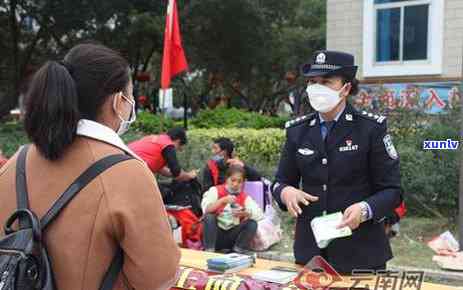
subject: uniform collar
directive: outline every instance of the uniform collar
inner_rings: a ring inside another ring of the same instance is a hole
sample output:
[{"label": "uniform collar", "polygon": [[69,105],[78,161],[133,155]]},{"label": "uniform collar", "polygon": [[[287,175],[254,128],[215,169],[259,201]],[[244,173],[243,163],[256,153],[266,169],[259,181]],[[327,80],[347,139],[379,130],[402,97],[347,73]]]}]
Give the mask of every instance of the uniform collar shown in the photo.
[{"label": "uniform collar", "polygon": [[[335,117],[333,121],[338,122],[338,121],[340,117],[346,109],[347,105],[345,105],[343,109],[339,111],[337,115]],[[322,117],[321,113],[318,113],[318,114],[320,120],[320,124],[324,123],[325,122],[327,121]]]},{"label": "uniform collar", "polygon": [[144,162],[142,159],[126,146],[126,145],[116,132],[112,129],[100,123],[90,120],[86,119],[82,119],[78,121],[77,131],[77,135],[86,137],[90,138],[107,143],[116,147],[124,151],[124,152],[141,161]]}]

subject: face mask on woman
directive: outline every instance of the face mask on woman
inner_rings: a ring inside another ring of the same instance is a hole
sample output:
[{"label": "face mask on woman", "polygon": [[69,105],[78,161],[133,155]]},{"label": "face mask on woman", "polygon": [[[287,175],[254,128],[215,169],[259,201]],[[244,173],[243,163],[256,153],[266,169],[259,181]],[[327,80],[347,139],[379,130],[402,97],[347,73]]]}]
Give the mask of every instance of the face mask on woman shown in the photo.
[{"label": "face mask on woman", "polygon": [[121,115],[116,109],[116,98],[114,99],[113,108],[117,115],[121,121],[121,122],[117,131],[116,131],[118,135],[122,135],[126,132],[127,132],[131,124],[136,121],[135,103],[134,101],[129,99],[126,97],[121,93],[120,92],[121,97],[126,101],[132,106],[131,112],[129,116],[129,120],[125,120]]},{"label": "face mask on woman", "polygon": [[223,156],[219,154],[215,154],[211,159],[216,162],[220,162],[224,160],[224,157]]},{"label": "face mask on woman", "polygon": [[341,98],[340,94],[346,85],[345,85],[338,91],[332,89],[326,86],[318,84],[313,84],[308,86],[307,87],[306,92],[307,92],[311,106],[317,111],[322,113],[326,113],[334,109],[338,105],[342,98]]},{"label": "face mask on woman", "polygon": [[234,195],[238,195],[240,193],[240,189],[238,188],[239,189],[234,189],[231,187],[227,185],[226,184],[226,189],[228,193]]}]

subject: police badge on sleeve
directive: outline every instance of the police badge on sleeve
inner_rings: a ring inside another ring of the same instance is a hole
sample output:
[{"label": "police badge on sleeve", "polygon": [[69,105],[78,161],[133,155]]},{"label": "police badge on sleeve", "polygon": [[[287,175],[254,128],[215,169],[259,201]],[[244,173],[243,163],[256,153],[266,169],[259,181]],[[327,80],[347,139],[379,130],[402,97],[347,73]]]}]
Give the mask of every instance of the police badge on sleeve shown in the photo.
[{"label": "police badge on sleeve", "polygon": [[391,136],[388,134],[384,136],[383,141],[387,154],[388,152],[389,157],[393,159],[397,159],[399,157],[397,152],[393,144]]}]

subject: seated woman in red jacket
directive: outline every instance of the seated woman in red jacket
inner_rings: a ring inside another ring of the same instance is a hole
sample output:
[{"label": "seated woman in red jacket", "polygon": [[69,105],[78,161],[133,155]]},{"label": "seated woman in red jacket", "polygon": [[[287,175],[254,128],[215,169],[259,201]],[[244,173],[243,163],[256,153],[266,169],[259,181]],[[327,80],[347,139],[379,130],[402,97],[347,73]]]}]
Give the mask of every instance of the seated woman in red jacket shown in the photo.
[{"label": "seated woman in red jacket", "polygon": [[247,181],[260,181],[262,177],[258,171],[234,156],[234,151],[235,145],[229,138],[221,137],[214,140],[211,149],[213,156],[207,163],[203,171],[203,190],[205,191],[213,186],[225,183],[225,175],[229,166],[234,165],[238,165],[243,167],[245,171]]},{"label": "seated woman in red jacket", "polygon": [[204,194],[202,202],[202,208],[204,213],[203,220],[203,244],[206,251],[210,251],[230,249],[238,253],[248,253],[249,245],[256,233],[257,229],[257,221],[263,218],[263,212],[254,200],[242,191],[245,179],[245,170],[242,166],[232,165],[227,169],[225,184],[212,187]]}]

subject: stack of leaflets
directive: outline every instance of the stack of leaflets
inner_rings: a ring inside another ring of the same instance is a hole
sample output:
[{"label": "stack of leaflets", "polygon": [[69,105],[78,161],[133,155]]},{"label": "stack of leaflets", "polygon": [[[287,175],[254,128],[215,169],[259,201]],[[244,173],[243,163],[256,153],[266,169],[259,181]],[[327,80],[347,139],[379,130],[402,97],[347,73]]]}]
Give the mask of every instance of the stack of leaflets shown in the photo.
[{"label": "stack of leaflets", "polygon": [[207,261],[208,271],[212,272],[221,273],[234,273],[239,271],[251,267],[254,263],[256,259],[252,256],[244,255],[240,254],[232,253],[208,259]]},{"label": "stack of leaflets", "polygon": [[286,284],[292,281],[297,277],[298,273],[296,272],[291,272],[272,270],[267,270],[269,271],[264,271],[258,272],[252,275],[253,280],[254,279],[263,281],[268,282],[280,284]]},{"label": "stack of leaflets", "polygon": [[314,218],[311,222],[311,225],[315,239],[317,243],[318,247],[322,249],[327,247],[330,242],[335,239],[340,238],[351,236],[352,232],[350,228],[346,226],[340,229],[336,227],[342,223],[343,216],[344,215],[340,212],[335,213]]}]

